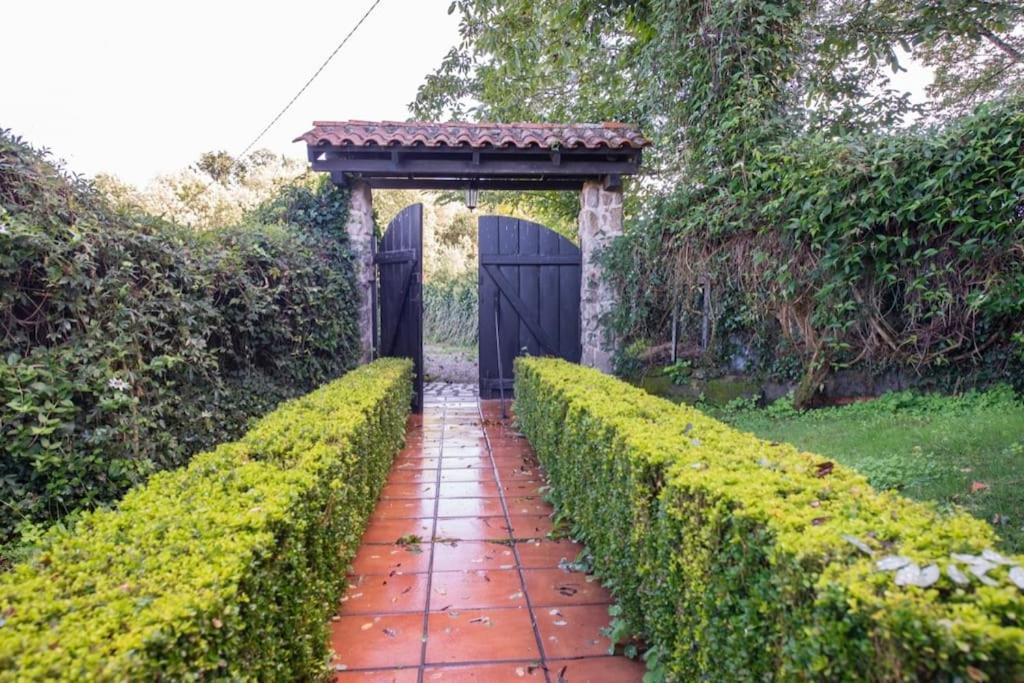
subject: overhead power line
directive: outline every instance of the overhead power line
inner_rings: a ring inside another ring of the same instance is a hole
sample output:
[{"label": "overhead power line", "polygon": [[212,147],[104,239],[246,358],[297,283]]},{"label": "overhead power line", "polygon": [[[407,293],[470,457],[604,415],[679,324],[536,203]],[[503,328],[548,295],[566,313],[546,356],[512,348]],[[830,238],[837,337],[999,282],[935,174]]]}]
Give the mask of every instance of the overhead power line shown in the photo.
[{"label": "overhead power line", "polygon": [[281,110],[260,132],[245,148],[237,157],[240,161],[283,116],[297,100],[309,87],[333,59],[381,2],[381,0],[375,0],[355,25],[298,91]]}]

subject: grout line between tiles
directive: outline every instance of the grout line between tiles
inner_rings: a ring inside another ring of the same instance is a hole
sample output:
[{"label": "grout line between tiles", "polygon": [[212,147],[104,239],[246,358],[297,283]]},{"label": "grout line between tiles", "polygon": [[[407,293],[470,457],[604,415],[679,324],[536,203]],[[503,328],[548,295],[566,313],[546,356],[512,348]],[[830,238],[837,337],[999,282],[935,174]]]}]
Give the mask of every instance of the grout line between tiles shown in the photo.
[{"label": "grout line between tiles", "polygon": [[509,528],[514,561],[525,600],[539,654],[541,668],[547,683],[551,683],[543,641],[538,627],[536,614],[527,587],[522,568],[522,564],[517,545],[512,529],[511,521],[505,494],[502,488],[502,482],[494,460],[490,437],[485,426],[482,402],[478,399],[477,403],[480,420],[480,425],[485,441],[489,460],[492,466],[506,523]]},{"label": "grout line between tiles", "polygon": [[429,609],[431,598],[435,544],[434,540],[436,533],[440,496],[441,461],[444,451],[444,443],[447,420],[447,398],[440,403],[441,417],[440,443],[438,451],[435,479],[434,506],[430,540],[430,555],[428,563],[426,594],[426,598],[423,609],[423,621],[421,641],[420,663],[417,674],[417,683],[423,683],[429,634]]}]

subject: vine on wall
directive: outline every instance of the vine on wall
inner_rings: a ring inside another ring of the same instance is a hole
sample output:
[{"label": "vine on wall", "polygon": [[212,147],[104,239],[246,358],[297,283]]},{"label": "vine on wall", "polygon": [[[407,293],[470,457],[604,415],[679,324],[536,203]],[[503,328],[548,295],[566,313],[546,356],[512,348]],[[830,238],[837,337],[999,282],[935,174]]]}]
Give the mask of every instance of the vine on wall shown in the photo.
[{"label": "vine on wall", "polygon": [[[714,328],[712,354],[717,365],[738,354],[751,356],[756,369],[783,379],[801,375],[803,398],[808,399],[829,370],[866,363],[875,369],[903,367],[934,375],[954,366],[962,374],[985,371],[985,379],[1012,379],[1021,362],[1024,310],[1024,114],[1019,102],[984,105],[977,113],[931,133],[833,138],[806,136],[765,146],[744,166],[743,173],[716,184],[677,193],[657,204],[650,216],[635,224],[610,257],[626,301],[641,301],[620,310],[617,323],[635,337],[660,338],[673,304],[684,310],[684,346],[697,347],[699,292],[710,281]],[[641,272],[656,288],[640,293],[634,284]],[[800,363],[785,364],[785,357],[795,357]]]}]

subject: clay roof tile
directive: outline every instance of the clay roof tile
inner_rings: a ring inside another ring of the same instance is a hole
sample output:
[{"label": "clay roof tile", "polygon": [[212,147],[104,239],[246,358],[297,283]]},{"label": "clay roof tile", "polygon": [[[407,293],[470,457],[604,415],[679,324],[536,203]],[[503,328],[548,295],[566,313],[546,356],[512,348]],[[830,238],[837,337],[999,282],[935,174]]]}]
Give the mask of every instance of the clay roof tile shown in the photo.
[{"label": "clay roof tile", "polygon": [[608,122],[597,124],[510,123],[506,124],[453,122],[447,123],[425,122],[407,122],[350,120],[346,121],[315,121],[313,129],[294,140],[312,146],[410,146],[421,144],[430,147],[449,146],[529,148],[533,147],[550,148],[622,149],[626,148],[639,149],[652,144],[639,130],[624,123]]}]

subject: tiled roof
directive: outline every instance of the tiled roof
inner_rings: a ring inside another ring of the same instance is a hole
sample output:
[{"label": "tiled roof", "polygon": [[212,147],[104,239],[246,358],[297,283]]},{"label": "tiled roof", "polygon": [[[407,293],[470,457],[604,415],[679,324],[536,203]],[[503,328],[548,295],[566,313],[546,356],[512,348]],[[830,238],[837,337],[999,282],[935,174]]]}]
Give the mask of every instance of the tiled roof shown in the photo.
[{"label": "tiled roof", "polygon": [[482,123],[390,122],[353,121],[314,121],[314,128],[294,140],[305,142],[310,146],[364,146],[368,145],[391,146],[457,146],[473,148],[499,147],[514,148],[534,148],[639,149],[651,144],[637,129],[626,124],[611,122],[596,124],[549,124],[527,123],[497,124]]}]

